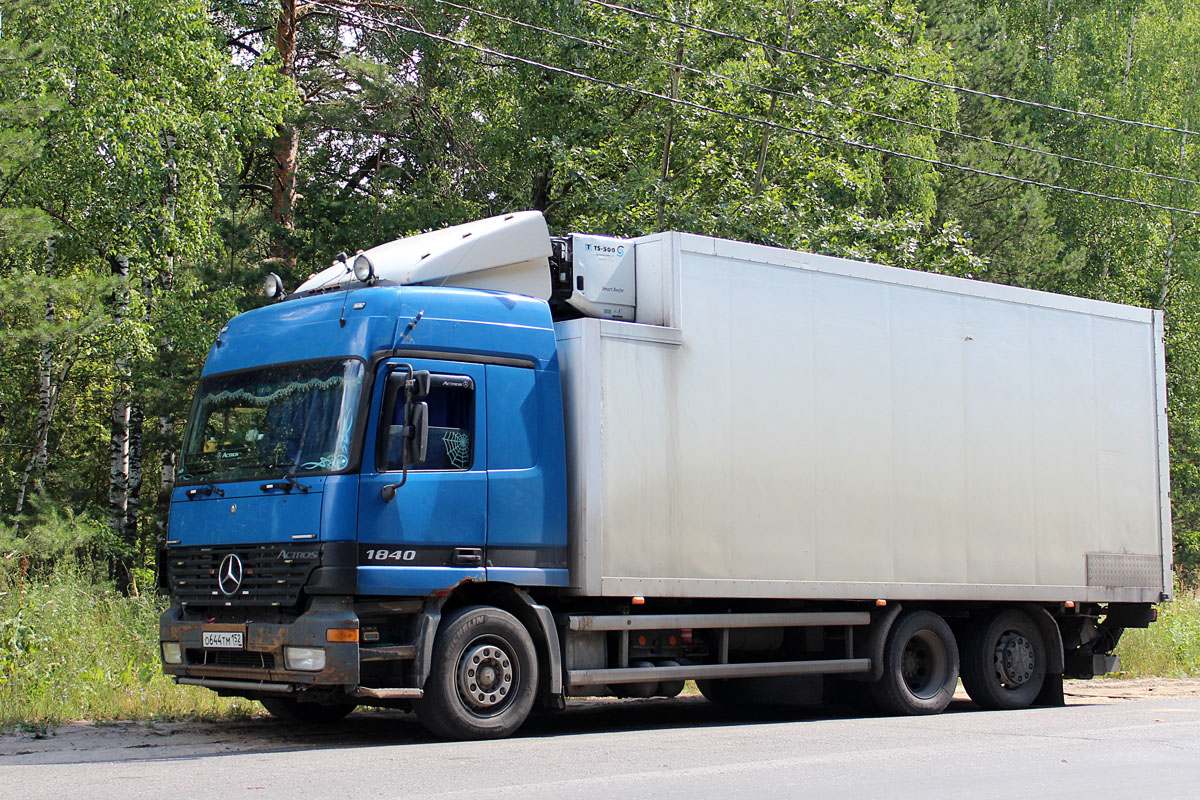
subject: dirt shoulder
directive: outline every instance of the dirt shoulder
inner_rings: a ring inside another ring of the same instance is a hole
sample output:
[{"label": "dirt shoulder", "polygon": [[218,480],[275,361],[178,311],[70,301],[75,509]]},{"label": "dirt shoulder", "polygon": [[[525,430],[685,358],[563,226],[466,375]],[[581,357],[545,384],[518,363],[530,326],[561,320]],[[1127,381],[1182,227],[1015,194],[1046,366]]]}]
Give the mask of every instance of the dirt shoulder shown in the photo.
[{"label": "dirt shoulder", "polygon": [[1085,681],[1067,681],[1065,685],[1066,703],[1071,704],[1120,702],[1130,700],[1173,698],[1191,698],[1200,697],[1200,679],[1141,678],[1137,679],[1099,678]]}]

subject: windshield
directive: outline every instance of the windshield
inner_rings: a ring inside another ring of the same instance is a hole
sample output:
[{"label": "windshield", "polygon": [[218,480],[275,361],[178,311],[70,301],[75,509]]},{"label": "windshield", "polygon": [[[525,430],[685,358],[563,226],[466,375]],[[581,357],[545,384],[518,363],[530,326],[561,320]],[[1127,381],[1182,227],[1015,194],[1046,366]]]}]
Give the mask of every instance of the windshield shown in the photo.
[{"label": "windshield", "polygon": [[288,473],[313,475],[339,471],[348,467],[358,402],[364,374],[363,362],[353,359],[301,363],[206,377],[200,381],[182,454],[179,478],[183,481],[200,482],[255,479]]}]

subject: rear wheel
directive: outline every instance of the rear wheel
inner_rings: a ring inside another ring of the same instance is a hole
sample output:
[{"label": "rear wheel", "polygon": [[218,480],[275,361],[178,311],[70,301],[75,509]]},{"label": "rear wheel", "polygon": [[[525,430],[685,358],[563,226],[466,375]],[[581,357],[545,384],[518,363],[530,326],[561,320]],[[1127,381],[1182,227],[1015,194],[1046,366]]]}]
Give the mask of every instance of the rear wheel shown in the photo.
[{"label": "rear wheel", "polygon": [[879,681],[871,685],[871,695],[883,712],[900,715],[938,714],[944,710],[952,699],[959,676],[959,654],[953,634],[945,621],[938,615],[928,610],[904,614],[896,620],[888,634],[883,654],[883,675]]},{"label": "rear wheel", "polygon": [[528,716],[534,704],[538,682],[538,667],[534,643],[529,633],[515,617],[496,607],[471,606],[460,610],[443,622],[434,647],[432,670],[426,682],[422,699],[414,702],[414,709],[423,725],[437,736],[453,739],[484,739],[505,737],[516,731]]},{"label": "rear wheel", "polygon": [[[655,696],[673,698],[679,695],[685,687],[685,681],[682,679],[660,682]],[[664,660],[657,663],[657,666],[666,667],[677,667],[681,666],[681,662],[674,660]]]},{"label": "rear wheel", "polygon": [[300,702],[291,698],[265,698],[259,700],[271,715],[279,719],[294,722],[314,724],[330,724],[341,720],[356,708],[356,703],[334,703],[328,704],[312,702]]},{"label": "rear wheel", "polygon": [[964,642],[962,673],[964,687],[973,701],[984,708],[1007,710],[1029,707],[1038,696],[1045,681],[1047,654],[1042,635],[1033,619],[1023,611],[1011,609],[988,615],[972,622]]}]

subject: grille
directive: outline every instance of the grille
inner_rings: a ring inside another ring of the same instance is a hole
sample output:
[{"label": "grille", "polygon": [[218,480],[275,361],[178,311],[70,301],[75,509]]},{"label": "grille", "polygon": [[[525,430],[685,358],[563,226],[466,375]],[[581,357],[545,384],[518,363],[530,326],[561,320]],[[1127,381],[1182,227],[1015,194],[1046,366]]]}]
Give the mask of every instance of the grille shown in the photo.
[{"label": "grille", "polygon": [[[171,595],[182,604],[202,606],[295,606],[298,602],[302,588],[319,562],[319,555],[313,547],[310,558],[281,557],[298,555],[283,545],[270,545],[221,547],[174,547],[169,550],[167,560]],[[226,596],[218,587],[218,570],[225,557],[232,553],[241,560],[243,570],[242,581],[234,594]]]},{"label": "grille", "polygon": [[243,651],[223,651],[192,649],[188,649],[187,654],[188,664],[194,666],[220,666],[253,669],[271,670],[275,668],[275,654]]}]

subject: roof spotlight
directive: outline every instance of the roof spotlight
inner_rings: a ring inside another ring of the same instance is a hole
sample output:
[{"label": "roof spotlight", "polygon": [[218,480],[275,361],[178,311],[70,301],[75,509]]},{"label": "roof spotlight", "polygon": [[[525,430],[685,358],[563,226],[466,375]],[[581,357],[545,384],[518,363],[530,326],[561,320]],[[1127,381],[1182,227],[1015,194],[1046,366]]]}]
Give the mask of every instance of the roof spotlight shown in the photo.
[{"label": "roof spotlight", "polygon": [[262,291],[265,296],[270,299],[276,299],[286,296],[286,292],[281,278],[277,273],[269,273],[264,282]]},{"label": "roof spotlight", "polygon": [[373,281],[375,277],[375,269],[373,263],[365,254],[359,253],[354,260],[353,271],[356,279],[361,282],[365,283],[369,283]]}]

